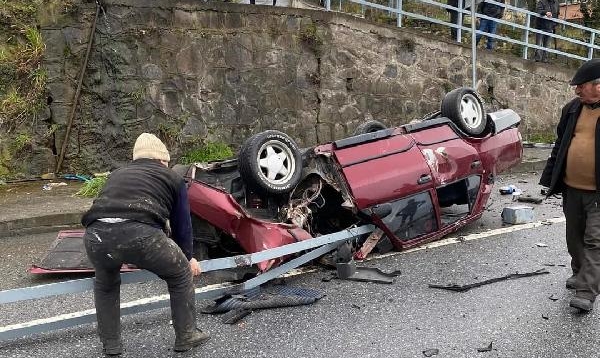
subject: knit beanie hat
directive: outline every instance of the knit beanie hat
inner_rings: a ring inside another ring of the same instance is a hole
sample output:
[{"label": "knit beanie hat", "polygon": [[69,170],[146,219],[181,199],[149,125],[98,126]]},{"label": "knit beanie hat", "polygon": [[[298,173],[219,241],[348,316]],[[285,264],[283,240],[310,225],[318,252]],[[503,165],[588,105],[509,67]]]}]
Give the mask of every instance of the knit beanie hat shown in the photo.
[{"label": "knit beanie hat", "polygon": [[170,156],[168,151],[166,147],[161,140],[154,135],[149,133],[141,133],[137,139],[134,145],[133,152],[133,160],[139,159],[141,158],[156,159],[164,161],[170,161]]}]

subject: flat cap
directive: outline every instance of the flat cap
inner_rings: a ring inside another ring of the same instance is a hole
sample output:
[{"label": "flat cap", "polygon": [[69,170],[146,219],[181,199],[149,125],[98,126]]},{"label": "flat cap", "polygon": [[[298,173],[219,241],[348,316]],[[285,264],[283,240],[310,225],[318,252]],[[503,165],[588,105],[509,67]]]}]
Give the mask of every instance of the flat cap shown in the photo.
[{"label": "flat cap", "polygon": [[600,78],[600,58],[595,58],[588,61],[581,65],[570,82],[570,85],[574,86],[583,84],[590,81]]}]

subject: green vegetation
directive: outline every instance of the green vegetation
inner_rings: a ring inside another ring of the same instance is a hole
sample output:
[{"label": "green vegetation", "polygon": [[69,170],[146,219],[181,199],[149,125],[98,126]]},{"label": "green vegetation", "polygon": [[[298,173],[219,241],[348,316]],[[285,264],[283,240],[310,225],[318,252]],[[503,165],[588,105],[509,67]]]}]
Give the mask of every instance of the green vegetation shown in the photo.
[{"label": "green vegetation", "polygon": [[300,40],[304,43],[318,56],[322,53],[322,46],[324,42],[322,35],[319,33],[317,28],[315,24],[311,22],[308,26],[306,26],[301,30],[300,35]]},{"label": "green vegetation", "polygon": [[545,132],[547,133],[533,133],[526,136],[526,140],[529,142],[538,143],[554,143],[557,136],[553,133],[549,133]]},{"label": "green vegetation", "polygon": [[180,162],[183,164],[189,164],[197,162],[210,162],[212,161],[228,159],[234,156],[233,150],[227,144],[220,142],[209,142],[201,147],[190,151],[182,156]]},{"label": "green vegetation", "polygon": [[108,176],[106,175],[99,175],[85,182],[84,186],[75,194],[83,197],[93,198],[97,197],[100,192],[104,186],[107,180]]}]

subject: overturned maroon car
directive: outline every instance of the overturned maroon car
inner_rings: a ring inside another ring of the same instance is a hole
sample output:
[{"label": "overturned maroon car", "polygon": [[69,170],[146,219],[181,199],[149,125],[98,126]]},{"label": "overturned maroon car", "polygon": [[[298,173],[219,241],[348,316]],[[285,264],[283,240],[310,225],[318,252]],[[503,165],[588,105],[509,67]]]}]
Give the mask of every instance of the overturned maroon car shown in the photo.
[{"label": "overturned maroon car", "polygon": [[[520,117],[509,108],[487,114],[478,93],[468,88],[458,88],[448,93],[442,100],[441,110],[422,119],[390,129],[376,121],[369,121],[358,127],[353,136],[302,150],[288,135],[273,129],[253,135],[243,144],[236,159],[174,167],[186,178],[195,239],[195,256],[200,259],[258,252],[365,224],[373,224],[379,229],[381,242],[398,251],[435,240],[479,218],[483,212],[497,174],[519,163],[522,156],[521,138],[518,128]],[[282,258],[258,263],[258,269],[264,271],[281,262]],[[354,241],[355,257],[361,258],[368,250],[359,251],[366,238]],[[49,272],[56,269],[39,265],[31,272]],[[85,269],[81,263],[76,270]]]}]

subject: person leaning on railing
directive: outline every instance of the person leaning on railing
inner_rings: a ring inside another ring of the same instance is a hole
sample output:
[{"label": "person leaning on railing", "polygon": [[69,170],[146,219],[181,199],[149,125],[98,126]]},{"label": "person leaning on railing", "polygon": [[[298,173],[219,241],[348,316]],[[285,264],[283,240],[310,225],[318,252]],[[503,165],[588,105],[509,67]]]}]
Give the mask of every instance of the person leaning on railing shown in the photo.
[{"label": "person leaning on railing", "polygon": [[[559,8],[558,0],[538,0],[536,6],[536,11],[541,17],[536,18],[536,29],[544,31],[546,33],[536,33],[536,45],[546,48],[548,47],[548,41],[550,37],[549,33],[553,32],[557,24],[558,23],[547,19],[558,18]],[[535,51],[534,60],[537,62],[548,62],[546,50],[536,49]]]}]

